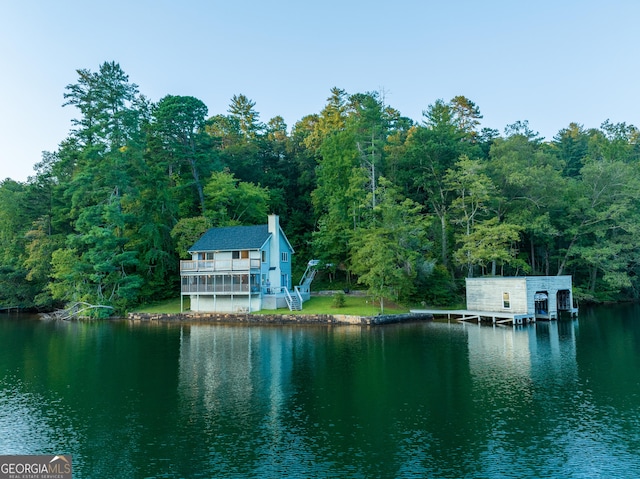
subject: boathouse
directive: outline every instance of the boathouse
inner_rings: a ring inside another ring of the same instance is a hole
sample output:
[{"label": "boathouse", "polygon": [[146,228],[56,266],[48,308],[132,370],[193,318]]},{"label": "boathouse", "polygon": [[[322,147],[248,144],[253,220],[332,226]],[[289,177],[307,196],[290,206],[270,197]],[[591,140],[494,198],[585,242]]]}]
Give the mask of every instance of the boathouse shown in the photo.
[{"label": "boathouse", "polygon": [[577,309],[573,307],[572,284],[572,278],[569,274],[561,276],[490,277],[466,278],[466,295],[467,309],[471,310],[524,315],[533,319],[557,319],[560,312],[566,312],[573,315],[577,314]]},{"label": "boathouse", "polygon": [[572,276],[560,276],[487,277],[473,278],[466,278],[466,310],[449,310],[429,309],[411,310],[412,313],[430,314],[435,317],[455,318],[460,321],[490,321],[496,324],[512,324],[517,325],[534,322],[538,319],[544,319],[548,320],[557,319],[561,312],[566,312],[573,316],[577,315],[578,309],[573,307],[572,284]]}]

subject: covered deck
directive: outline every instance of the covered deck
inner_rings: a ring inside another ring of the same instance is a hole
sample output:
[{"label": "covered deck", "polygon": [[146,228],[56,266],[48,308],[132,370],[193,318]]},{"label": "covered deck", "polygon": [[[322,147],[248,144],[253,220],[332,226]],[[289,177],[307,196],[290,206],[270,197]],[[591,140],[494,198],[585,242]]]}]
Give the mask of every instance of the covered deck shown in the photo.
[{"label": "covered deck", "polygon": [[184,274],[207,273],[217,272],[240,271],[260,270],[261,265],[259,258],[251,259],[247,258],[237,259],[230,259],[227,258],[223,259],[180,260],[180,271]]}]

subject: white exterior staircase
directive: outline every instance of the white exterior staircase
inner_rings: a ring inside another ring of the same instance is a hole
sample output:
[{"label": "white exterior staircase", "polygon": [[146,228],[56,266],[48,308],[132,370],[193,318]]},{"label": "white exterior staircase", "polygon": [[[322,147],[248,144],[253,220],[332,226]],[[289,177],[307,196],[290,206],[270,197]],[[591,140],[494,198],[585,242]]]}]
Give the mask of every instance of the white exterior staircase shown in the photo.
[{"label": "white exterior staircase", "polygon": [[302,304],[306,301],[310,299],[310,286],[317,272],[317,267],[321,261],[318,260],[310,260],[304,273],[300,281],[300,285],[295,286],[293,294],[290,294],[287,290],[286,297],[287,303],[290,311],[298,310],[302,310]]}]

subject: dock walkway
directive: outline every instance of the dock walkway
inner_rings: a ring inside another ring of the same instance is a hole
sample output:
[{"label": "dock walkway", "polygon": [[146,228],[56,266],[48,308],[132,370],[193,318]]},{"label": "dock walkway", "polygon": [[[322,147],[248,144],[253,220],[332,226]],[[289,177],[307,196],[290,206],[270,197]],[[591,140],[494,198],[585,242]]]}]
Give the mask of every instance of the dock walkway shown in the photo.
[{"label": "dock walkway", "polygon": [[520,325],[535,322],[536,320],[535,314],[520,313],[498,312],[470,310],[450,310],[428,309],[417,309],[409,311],[413,314],[430,314],[434,317],[445,317],[459,321],[475,321],[480,322],[489,321],[495,324],[509,324]]}]

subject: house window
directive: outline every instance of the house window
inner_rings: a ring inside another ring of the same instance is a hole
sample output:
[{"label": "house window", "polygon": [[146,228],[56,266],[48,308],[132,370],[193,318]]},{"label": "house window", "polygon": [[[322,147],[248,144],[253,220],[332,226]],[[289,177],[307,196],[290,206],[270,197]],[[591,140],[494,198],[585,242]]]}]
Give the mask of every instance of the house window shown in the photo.
[{"label": "house window", "polygon": [[265,250],[262,250],[261,253],[261,259],[262,263],[266,263],[267,261],[267,255]]},{"label": "house window", "polygon": [[240,251],[232,251],[232,259],[240,259]]},{"label": "house window", "polygon": [[243,250],[239,253],[241,253],[241,258],[244,259],[248,259],[249,257],[249,251],[247,250]]},{"label": "house window", "polygon": [[510,296],[509,292],[503,292],[503,308],[506,309],[510,309]]},{"label": "house window", "polygon": [[288,262],[289,260],[289,256],[288,252],[282,252],[281,255],[281,262]]},{"label": "house window", "polygon": [[256,274],[252,274],[250,279],[251,283],[250,285],[250,289],[252,293],[259,292],[260,288],[259,284],[260,276]]}]

